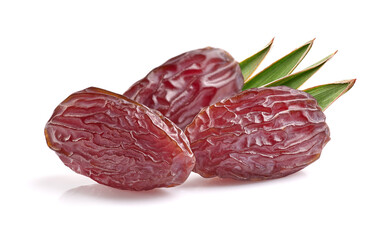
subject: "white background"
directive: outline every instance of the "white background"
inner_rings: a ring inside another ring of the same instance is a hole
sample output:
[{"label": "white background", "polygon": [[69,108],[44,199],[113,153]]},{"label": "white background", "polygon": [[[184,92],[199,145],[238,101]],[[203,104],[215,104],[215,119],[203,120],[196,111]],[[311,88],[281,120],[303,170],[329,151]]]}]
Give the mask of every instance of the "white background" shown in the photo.
[{"label": "white background", "polygon": [[[0,239],[257,239],[390,239],[388,228],[390,224],[389,189],[390,178],[389,135],[389,29],[390,17],[384,1],[225,1],[72,1],[14,1],[0,1],[0,122],[1,171],[0,176]],[[208,46],[223,48],[240,61],[263,47],[275,36],[275,44],[260,69],[311,39],[316,38],[312,49],[297,70],[301,69],[338,50],[337,55],[309,80],[306,87],[345,79],[358,78],[355,87],[325,111],[332,139],[326,146],[320,159],[299,173],[281,179],[261,182],[240,183],[215,179],[203,179],[193,173],[186,183],[178,187],[144,192],[122,191],[99,185],[93,181],[68,169],[46,145],[43,132],[44,126],[56,106],[71,93],[93,85],[121,94],[134,82],[171,57],[185,51]]]}]

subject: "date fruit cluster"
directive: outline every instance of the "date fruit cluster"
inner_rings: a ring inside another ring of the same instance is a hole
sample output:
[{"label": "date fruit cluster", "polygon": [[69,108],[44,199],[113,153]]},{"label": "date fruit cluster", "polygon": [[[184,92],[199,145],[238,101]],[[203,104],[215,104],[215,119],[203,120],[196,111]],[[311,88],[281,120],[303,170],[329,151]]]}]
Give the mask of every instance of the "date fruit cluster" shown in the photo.
[{"label": "date fruit cluster", "polygon": [[239,64],[224,50],[209,47],[184,53],[169,60],[153,70],[144,78],[134,84],[122,95],[92,87],[73,93],[58,105],[45,127],[45,135],[48,147],[55,151],[64,164],[77,173],[87,176],[99,183],[115,188],[138,191],[162,187],[170,187],[182,184],[193,171],[204,177],[217,177],[244,180],[259,180],[283,177],[300,170],[319,158],[322,150],[329,139],[329,129],[325,121],[325,116],[314,97],[305,92],[284,86],[256,88],[241,91],[244,81]]}]

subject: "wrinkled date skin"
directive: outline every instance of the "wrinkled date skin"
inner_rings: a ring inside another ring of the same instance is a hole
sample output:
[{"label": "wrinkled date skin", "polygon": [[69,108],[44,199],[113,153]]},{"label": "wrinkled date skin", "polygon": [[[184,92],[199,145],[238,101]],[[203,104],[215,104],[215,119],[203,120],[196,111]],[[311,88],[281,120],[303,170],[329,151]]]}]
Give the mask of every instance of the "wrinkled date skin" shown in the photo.
[{"label": "wrinkled date skin", "polygon": [[205,177],[214,177],[231,178],[241,180],[259,180],[277,178],[291,174],[300,170],[319,158],[323,148],[330,139],[330,132],[325,120],[325,116],[314,98],[305,92],[283,86],[277,87],[250,89],[231,98],[222,101],[202,110],[185,130],[190,141],[191,147],[196,157],[196,163],[194,171]]},{"label": "wrinkled date skin", "polygon": [[76,172],[89,177],[99,183],[120,189],[135,190],[147,190],[159,187],[169,187],[181,184],[187,179],[195,163],[195,159],[189,145],[188,140],[181,129],[176,126],[159,113],[124,97],[98,88],[88,88],[71,95],[56,108],[45,128],[45,134],[48,146],[57,153],[64,164]]},{"label": "wrinkled date skin", "polygon": [[183,129],[189,124],[200,110],[225,98],[230,97],[241,91],[244,82],[239,64],[224,50],[209,47],[191,51],[184,53],[169,60],[160,66],[154,69],[144,78],[137,82],[124,93],[125,96],[160,112]]}]

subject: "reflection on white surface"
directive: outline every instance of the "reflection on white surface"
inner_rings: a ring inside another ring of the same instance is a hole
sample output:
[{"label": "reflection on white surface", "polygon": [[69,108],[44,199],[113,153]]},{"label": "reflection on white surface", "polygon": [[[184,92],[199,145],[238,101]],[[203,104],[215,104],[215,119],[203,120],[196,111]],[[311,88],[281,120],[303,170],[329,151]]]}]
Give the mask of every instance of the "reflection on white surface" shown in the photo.
[{"label": "reflection on white surface", "polygon": [[121,201],[131,202],[138,201],[144,201],[163,198],[171,196],[170,192],[165,189],[155,189],[147,191],[138,191],[140,192],[123,190],[113,188],[99,184],[95,183],[95,184],[81,186],[74,188],[70,189],[62,194],[60,200],[68,201],[71,200],[98,200]]},{"label": "reflection on white surface", "polygon": [[224,179],[216,177],[214,178],[204,178],[196,174],[192,174],[190,177],[180,188],[185,189],[202,188],[206,189],[210,188],[214,188],[237,187],[242,187],[251,185],[256,185],[259,187],[265,184],[269,184],[276,181],[282,181],[296,179],[301,178],[306,176],[305,171],[301,171],[282,178],[260,181],[242,181],[231,179]]},{"label": "reflection on white surface", "polygon": [[45,176],[40,178],[35,179],[32,184],[33,184],[33,186],[47,192],[62,192],[70,188],[73,188],[82,185],[94,183],[94,181],[86,177],[77,174],[71,173],[70,174],[58,175]]},{"label": "reflection on white surface", "polygon": [[260,189],[267,186],[274,185],[279,183],[292,181],[307,177],[304,170],[283,178],[261,181],[240,181],[231,179],[211,178],[204,178],[197,174],[192,173],[187,181],[182,185],[171,188],[159,188],[147,191],[132,191],[116,189],[103,185],[99,184],[88,178],[77,174],[58,175],[48,176],[36,179],[33,183],[33,186],[49,194],[58,196],[61,202],[114,202],[133,203],[158,201],[179,198],[181,194],[189,195],[204,192],[214,193],[220,191],[225,191],[231,189],[227,191],[235,191],[235,189],[250,188]]}]

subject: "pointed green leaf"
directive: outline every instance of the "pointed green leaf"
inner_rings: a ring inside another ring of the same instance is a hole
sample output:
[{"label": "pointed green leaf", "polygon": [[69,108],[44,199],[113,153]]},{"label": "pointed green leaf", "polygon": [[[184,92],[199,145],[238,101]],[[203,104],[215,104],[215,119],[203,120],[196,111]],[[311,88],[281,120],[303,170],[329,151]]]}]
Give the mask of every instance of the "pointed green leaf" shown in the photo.
[{"label": "pointed green leaf", "polygon": [[282,85],[297,89],[313,75],[328,61],[337,53],[335,52],[325,58],[301,71],[298,72],[284,77],[274,81],[264,86],[267,87],[280,86]]},{"label": "pointed green leaf", "polygon": [[355,83],[356,79],[351,79],[353,80],[349,80],[333,83],[327,84],[314,87],[304,90],[306,92],[312,95],[317,101],[319,105],[322,109],[324,111],[335,101],[342,95],[352,88]]},{"label": "pointed green leaf", "polygon": [[288,54],[272,64],[256,75],[246,82],[241,90],[245,90],[251,88],[260,87],[265,85],[275,80],[283,77],[291,73],[298,65],[303,59],[311,48],[313,43],[314,39],[307,43]]},{"label": "pointed green leaf", "polygon": [[250,77],[257,68],[268,53],[273,43],[274,39],[272,39],[264,48],[255,54],[246,59],[239,63],[242,73],[245,82],[249,77]]}]

